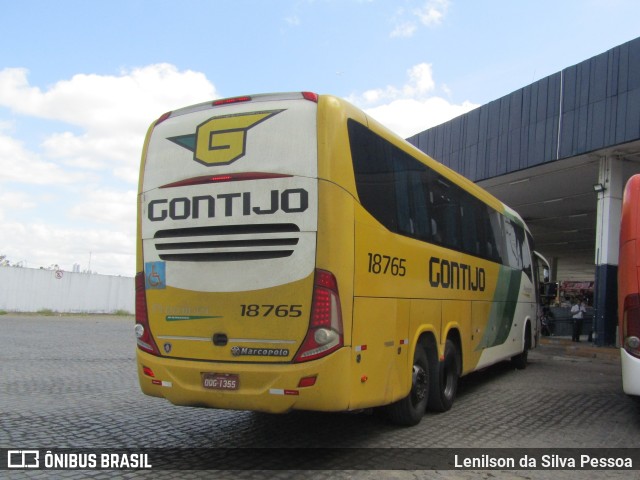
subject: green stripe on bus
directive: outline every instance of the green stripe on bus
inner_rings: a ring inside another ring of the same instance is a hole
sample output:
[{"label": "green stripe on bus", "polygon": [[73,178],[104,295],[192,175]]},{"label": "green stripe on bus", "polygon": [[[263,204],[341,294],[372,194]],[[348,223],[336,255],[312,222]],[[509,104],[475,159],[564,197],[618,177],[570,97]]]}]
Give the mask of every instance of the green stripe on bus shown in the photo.
[{"label": "green stripe on bus", "polygon": [[521,285],[522,271],[510,268],[505,266],[501,266],[492,306],[484,335],[477,348],[479,350],[503,344],[509,336],[518,299]]}]

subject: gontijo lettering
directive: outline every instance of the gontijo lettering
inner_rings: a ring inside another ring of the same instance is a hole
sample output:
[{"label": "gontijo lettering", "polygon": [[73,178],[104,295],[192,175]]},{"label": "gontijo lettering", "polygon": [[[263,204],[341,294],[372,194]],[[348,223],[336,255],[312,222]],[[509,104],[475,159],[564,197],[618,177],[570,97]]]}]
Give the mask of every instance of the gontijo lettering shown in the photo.
[{"label": "gontijo lettering", "polygon": [[252,192],[229,193],[214,195],[206,195],[190,197],[180,197],[172,199],[159,199],[149,202],[147,216],[150,221],[162,221],[167,219],[178,220],[205,218],[212,218],[223,215],[229,217],[236,215],[248,216],[253,215],[269,215],[281,211],[285,213],[296,213],[306,211],[309,205],[309,195],[306,189],[299,188],[282,190],[271,190],[268,196],[264,196],[256,200]]},{"label": "gontijo lettering", "polygon": [[474,267],[470,265],[442,259],[432,256],[429,261],[429,281],[431,286],[435,288],[446,288],[460,290],[484,291],[486,283],[485,270],[480,267]]}]

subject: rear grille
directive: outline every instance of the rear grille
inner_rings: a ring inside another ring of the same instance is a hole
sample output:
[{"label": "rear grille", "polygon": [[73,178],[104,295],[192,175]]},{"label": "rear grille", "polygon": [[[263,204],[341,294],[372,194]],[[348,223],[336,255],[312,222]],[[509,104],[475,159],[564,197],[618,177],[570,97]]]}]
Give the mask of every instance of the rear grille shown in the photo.
[{"label": "rear grille", "polygon": [[287,257],[293,254],[294,248],[298,243],[300,230],[296,224],[256,224],[254,225],[215,226],[172,229],[158,231],[154,236],[154,244],[161,260],[172,261],[207,262],[253,260],[270,259]]}]

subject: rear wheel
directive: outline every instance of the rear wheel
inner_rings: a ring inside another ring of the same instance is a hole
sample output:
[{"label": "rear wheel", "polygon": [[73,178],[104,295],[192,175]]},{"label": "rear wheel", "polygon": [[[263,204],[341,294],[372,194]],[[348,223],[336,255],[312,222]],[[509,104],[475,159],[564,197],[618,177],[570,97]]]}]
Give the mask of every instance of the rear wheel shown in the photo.
[{"label": "rear wheel", "polygon": [[457,391],[458,381],[460,373],[460,355],[455,343],[451,339],[447,339],[445,346],[444,360],[432,366],[432,373],[430,385],[429,402],[430,409],[439,412],[447,411],[452,407]]},{"label": "rear wheel", "polygon": [[415,351],[412,369],[412,385],[409,394],[404,398],[388,406],[387,411],[390,420],[398,425],[411,426],[418,424],[424,415],[428,401],[429,387],[429,366],[426,353],[423,347],[418,344]]}]

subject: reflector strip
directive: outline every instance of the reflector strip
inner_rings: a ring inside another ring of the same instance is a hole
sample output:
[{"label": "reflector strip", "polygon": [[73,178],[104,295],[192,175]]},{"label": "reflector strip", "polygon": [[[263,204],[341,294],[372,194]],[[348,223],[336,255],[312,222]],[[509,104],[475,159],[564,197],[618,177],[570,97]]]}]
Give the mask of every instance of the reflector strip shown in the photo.
[{"label": "reflector strip", "polygon": [[367,345],[358,345],[360,346],[355,346],[355,351],[358,352],[367,350]]},{"label": "reflector strip", "polygon": [[152,384],[157,385],[164,387],[172,387],[172,382],[157,380],[153,379],[155,380],[152,380]]},{"label": "reflector strip", "polygon": [[159,334],[158,339],[165,340],[175,340],[192,341],[196,341],[207,342],[211,341],[211,337],[198,337],[180,336],[164,335],[160,335]]},{"label": "reflector strip", "polygon": [[400,345],[407,345],[409,343],[409,339],[400,339],[400,342],[399,340]]},{"label": "reflector strip", "polygon": [[300,394],[297,390],[281,389],[271,389],[270,388],[269,393],[273,395],[292,395],[296,396]]}]

